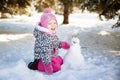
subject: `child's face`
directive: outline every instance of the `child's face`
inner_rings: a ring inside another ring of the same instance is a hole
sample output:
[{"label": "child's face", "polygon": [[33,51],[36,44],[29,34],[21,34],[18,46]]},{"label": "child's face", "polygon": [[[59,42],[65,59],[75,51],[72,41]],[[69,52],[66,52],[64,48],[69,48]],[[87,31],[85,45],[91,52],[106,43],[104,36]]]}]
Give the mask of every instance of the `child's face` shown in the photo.
[{"label": "child's face", "polygon": [[53,19],[49,21],[48,24],[48,29],[50,32],[50,34],[55,35],[57,30],[57,25],[56,20]]}]

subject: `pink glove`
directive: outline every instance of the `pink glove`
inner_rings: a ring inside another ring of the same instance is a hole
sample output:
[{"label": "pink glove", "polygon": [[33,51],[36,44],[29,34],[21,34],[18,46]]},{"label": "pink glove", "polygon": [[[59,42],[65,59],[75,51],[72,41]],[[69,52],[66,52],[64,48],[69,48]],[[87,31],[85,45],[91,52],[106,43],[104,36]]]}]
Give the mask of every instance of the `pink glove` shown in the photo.
[{"label": "pink glove", "polygon": [[50,63],[46,65],[44,65],[44,66],[46,74],[50,75],[51,74],[53,73],[53,68],[51,63]]},{"label": "pink glove", "polygon": [[69,49],[70,47],[69,43],[63,41],[63,42],[60,43],[60,47],[64,49]]}]

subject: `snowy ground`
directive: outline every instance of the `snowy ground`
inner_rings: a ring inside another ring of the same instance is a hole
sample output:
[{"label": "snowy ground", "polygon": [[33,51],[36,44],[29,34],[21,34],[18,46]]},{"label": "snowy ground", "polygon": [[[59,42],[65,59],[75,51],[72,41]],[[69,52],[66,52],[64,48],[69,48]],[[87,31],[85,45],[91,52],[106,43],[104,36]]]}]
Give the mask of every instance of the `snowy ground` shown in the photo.
[{"label": "snowy ground", "polygon": [[[38,16],[42,15],[40,14],[35,14],[33,17],[17,16],[12,19],[4,19],[0,20],[0,80],[120,80],[120,28],[116,29],[111,29],[111,27],[115,22],[116,20],[105,21],[101,21],[99,20],[97,15],[92,13],[91,14],[87,13],[82,13],[84,14],[74,14],[70,15],[70,22],[72,22],[68,25],[61,25],[63,19],[61,15],[57,15],[57,18],[60,26],[57,33],[61,41],[62,40],[67,40],[69,43],[73,32],[76,31],[78,32],[78,36],[81,42],[82,49],[82,53],[84,56],[87,64],[85,65],[83,69],[79,70],[74,70],[70,69],[62,70],[49,76],[37,71],[28,70],[27,65],[30,61],[33,61],[33,56],[34,38],[32,34],[33,28],[34,26],[39,20]],[[66,52],[66,51],[61,49],[60,51],[59,49],[59,54],[63,57]]]}]

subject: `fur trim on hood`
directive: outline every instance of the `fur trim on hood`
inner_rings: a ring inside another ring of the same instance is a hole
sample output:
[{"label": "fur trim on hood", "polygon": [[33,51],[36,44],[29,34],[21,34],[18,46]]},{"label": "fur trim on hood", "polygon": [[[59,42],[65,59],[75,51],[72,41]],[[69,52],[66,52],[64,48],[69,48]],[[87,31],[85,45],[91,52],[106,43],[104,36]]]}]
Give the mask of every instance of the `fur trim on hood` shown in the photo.
[{"label": "fur trim on hood", "polygon": [[49,33],[49,30],[46,28],[39,25],[38,25],[34,28],[37,28],[39,31]]}]

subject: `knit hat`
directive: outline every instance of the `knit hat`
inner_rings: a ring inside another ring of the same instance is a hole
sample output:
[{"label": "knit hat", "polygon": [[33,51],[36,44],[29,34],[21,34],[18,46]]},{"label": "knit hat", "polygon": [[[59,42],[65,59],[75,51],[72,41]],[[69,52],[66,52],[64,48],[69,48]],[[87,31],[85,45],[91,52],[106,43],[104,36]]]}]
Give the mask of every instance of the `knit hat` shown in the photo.
[{"label": "knit hat", "polygon": [[54,16],[51,12],[51,9],[49,8],[45,8],[40,20],[39,25],[43,27],[47,28],[48,24],[49,21],[53,19],[55,19],[57,24],[58,25],[55,15]]}]

